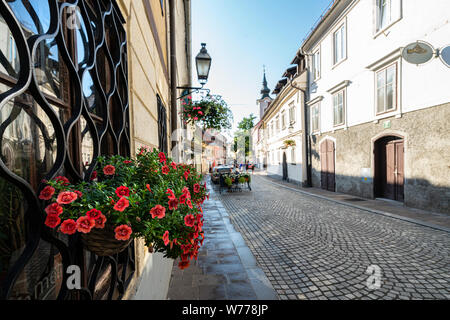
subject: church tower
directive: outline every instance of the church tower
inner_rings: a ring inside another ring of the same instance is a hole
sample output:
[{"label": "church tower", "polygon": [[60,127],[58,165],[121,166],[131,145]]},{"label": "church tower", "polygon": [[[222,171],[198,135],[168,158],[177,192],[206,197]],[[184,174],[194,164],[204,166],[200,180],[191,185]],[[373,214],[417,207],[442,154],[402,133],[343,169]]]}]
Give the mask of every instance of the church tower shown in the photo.
[{"label": "church tower", "polygon": [[260,110],[260,118],[261,120],[265,111],[268,107],[270,103],[273,99],[270,96],[270,90],[267,85],[266,74],[264,69],[263,81],[263,85],[261,91],[260,91],[262,96],[258,101],[257,99],[257,104],[259,104]]}]

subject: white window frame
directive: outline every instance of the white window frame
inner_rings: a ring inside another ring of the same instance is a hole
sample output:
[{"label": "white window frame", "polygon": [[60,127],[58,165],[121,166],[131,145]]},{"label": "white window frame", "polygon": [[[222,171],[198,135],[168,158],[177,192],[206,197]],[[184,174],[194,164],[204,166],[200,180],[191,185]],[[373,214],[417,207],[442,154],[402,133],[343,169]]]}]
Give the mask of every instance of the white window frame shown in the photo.
[{"label": "white window frame", "polygon": [[[346,124],[346,101],[347,99],[346,94],[346,90],[345,88],[343,89],[338,91],[332,95],[333,113],[333,127],[338,127],[342,126]],[[336,106],[336,99],[340,100],[339,99],[339,95],[341,95],[342,93],[342,103],[341,107],[342,117],[342,121],[338,123],[337,121],[336,123],[336,108],[340,106],[339,101]]]},{"label": "white window frame", "polygon": [[[397,62],[394,62],[380,69],[375,72],[375,116],[381,115],[386,113],[395,112],[398,108],[398,83],[399,67]],[[392,109],[386,109],[387,103],[387,90],[388,86],[387,79],[387,75],[388,69],[392,69],[393,67],[395,72],[392,86],[393,88],[393,94]],[[378,106],[378,94],[379,90],[383,90],[384,107],[383,111],[379,111]],[[378,77],[382,72],[384,75],[384,83],[381,88],[378,85]]]},{"label": "white window frame", "polygon": [[[320,103],[316,103],[312,105],[311,104],[310,110],[311,114],[310,119],[311,117],[311,133],[314,134],[319,133],[320,131]],[[313,115],[314,109],[317,109],[317,128],[314,128],[314,119]]]},{"label": "white window frame", "polygon": [[295,104],[293,103],[291,103],[289,107],[289,124],[291,125],[295,124],[296,120],[295,108]]},{"label": "white window frame", "polygon": [[[397,22],[402,19],[403,10],[402,5],[402,0],[373,0],[374,12],[374,37],[376,37],[388,29]],[[383,25],[381,19],[382,18],[381,13],[381,8],[383,3],[385,3],[387,12],[389,16]]]},{"label": "white window frame", "polygon": [[295,147],[291,147],[291,163],[292,165],[296,165],[296,153],[295,155],[296,150]]},{"label": "white window frame", "polygon": [[319,47],[312,55],[311,58],[311,66],[312,80],[315,81],[319,80],[321,77],[321,51]]},{"label": "white window frame", "polygon": [[284,109],[281,113],[281,127],[283,131],[284,129],[285,131],[287,122],[286,119],[286,113]]},{"label": "white window frame", "polygon": [[[336,65],[343,61],[347,58],[347,32],[346,23],[342,23],[338,28],[333,34],[333,65]],[[341,44],[340,50],[341,56],[338,56],[337,47],[337,40],[340,40],[340,46]],[[339,36],[339,39],[336,38]]]}]

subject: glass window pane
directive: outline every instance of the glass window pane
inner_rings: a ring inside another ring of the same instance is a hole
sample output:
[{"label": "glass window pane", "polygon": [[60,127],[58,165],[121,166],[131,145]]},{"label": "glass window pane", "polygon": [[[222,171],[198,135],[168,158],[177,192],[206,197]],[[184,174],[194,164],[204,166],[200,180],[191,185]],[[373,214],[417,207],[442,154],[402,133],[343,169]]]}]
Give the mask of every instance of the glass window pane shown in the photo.
[{"label": "glass window pane", "polygon": [[385,84],[385,72],[384,70],[377,73],[377,87],[378,89],[382,88]]},{"label": "glass window pane", "polygon": [[386,110],[389,110],[394,108],[394,89],[392,85],[392,84],[386,86]]},{"label": "glass window pane", "polygon": [[0,72],[8,75],[15,78],[18,78],[20,67],[19,55],[18,54],[16,44],[11,32],[8,27],[4,19],[0,13],[0,51],[3,56],[0,60]]},{"label": "glass window pane", "polygon": [[392,83],[395,81],[396,71],[396,65],[393,65],[388,68],[387,67],[386,74],[387,72],[386,81],[387,84]]},{"label": "glass window pane", "polygon": [[41,35],[47,33],[50,25],[50,12],[49,1],[37,0],[29,0],[25,1],[21,0],[17,0],[13,1],[7,1],[8,4],[13,12],[15,16],[19,21],[22,26],[22,30],[27,38],[33,35],[39,34]]},{"label": "glass window pane", "polygon": [[385,110],[385,104],[384,106],[385,99],[384,92],[384,88],[379,88],[377,91],[377,112],[384,112]]}]

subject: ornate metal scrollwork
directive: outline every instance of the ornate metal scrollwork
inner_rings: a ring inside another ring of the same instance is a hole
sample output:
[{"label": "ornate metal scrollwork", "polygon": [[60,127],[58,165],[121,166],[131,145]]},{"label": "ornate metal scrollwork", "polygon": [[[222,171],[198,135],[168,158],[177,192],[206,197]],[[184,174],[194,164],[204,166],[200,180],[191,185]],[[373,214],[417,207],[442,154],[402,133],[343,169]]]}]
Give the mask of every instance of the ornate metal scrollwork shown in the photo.
[{"label": "ornate metal scrollwork", "polygon": [[[44,226],[44,203],[36,196],[44,186],[43,179],[50,179],[63,174],[74,180],[89,180],[100,154],[115,154],[130,155],[130,142],[128,119],[127,43],[123,17],[114,1],[9,0],[1,0],[0,5],[0,231],[0,299],[121,299],[134,273],[134,245],[116,256],[100,258],[85,250],[77,236],[64,236]],[[67,269],[70,265],[80,265],[82,273],[82,289],[70,290],[66,287]]]}]

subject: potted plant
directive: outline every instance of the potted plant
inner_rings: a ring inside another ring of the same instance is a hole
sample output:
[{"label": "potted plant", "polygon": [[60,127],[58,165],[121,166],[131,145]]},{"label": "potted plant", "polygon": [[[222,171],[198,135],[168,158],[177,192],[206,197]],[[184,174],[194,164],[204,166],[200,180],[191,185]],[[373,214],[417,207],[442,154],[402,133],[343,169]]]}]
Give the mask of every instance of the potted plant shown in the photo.
[{"label": "potted plant", "polygon": [[125,249],[133,238],[143,238],[147,246],[153,246],[156,252],[161,252],[168,258],[182,258],[178,266],[182,269],[188,267],[191,259],[196,258],[204,239],[202,203],[209,198],[206,188],[206,183],[202,185],[202,175],[198,174],[193,166],[175,163],[163,153],[156,150],[150,151],[142,147],[135,160],[119,156],[99,157],[97,168],[90,183],[84,182],[72,185],[66,177],[58,177],[50,181],[40,194],[40,198],[50,202],[45,210],[47,214],[45,225],[67,235],[81,233],[83,243],[88,249],[100,256],[112,255]]},{"label": "potted plant", "polygon": [[286,140],[282,143],[284,143],[284,147],[286,148],[290,146],[294,146],[296,145],[295,140],[289,139],[287,140]]}]

